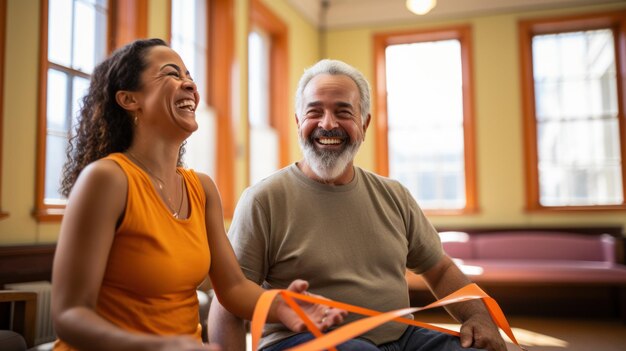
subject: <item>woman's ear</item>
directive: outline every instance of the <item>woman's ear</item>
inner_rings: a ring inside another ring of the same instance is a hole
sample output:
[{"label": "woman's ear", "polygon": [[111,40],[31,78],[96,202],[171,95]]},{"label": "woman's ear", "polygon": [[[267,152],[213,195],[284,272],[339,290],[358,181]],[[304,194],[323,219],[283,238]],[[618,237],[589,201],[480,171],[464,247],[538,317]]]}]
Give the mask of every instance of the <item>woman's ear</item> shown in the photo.
[{"label": "woman's ear", "polygon": [[138,108],[138,102],[133,92],[121,90],[117,91],[115,95],[116,101],[122,108],[128,111],[136,111]]}]

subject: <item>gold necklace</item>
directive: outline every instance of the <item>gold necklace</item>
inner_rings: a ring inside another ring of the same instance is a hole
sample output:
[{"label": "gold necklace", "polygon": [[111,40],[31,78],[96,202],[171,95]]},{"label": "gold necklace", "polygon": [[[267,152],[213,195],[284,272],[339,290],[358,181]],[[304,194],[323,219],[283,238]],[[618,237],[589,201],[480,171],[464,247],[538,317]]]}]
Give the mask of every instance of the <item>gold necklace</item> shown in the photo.
[{"label": "gold necklace", "polygon": [[182,175],[179,174],[177,169],[176,171],[177,175],[179,175],[181,179],[181,193],[179,205],[177,210],[174,209],[171,203],[172,202],[171,197],[167,196],[164,189],[164,183],[162,179],[154,174],[149,167],[142,162],[136,155],[128,150],[125,151],[131,158],[134,161],[143,169],[147,172],[150,177],[154,178],[156,184],[162,197],[166,199],[167,205],[174,218],[178,219],[179,218],[184,196],[184,181]]}]

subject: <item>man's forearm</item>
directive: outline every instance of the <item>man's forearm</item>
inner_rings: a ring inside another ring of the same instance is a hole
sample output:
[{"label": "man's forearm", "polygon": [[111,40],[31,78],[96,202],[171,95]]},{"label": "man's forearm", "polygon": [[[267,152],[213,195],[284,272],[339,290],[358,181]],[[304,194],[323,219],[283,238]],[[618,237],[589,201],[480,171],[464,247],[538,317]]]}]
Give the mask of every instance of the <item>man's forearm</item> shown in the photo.
[{"label": "man's forearm", "polygon": [[[471,282],[459,268],[446,256],[442,261],[431,270],[422,275],[430,289],[437,299],[442,298],[459,289],[465,286]],[[475,300],[456,304],[449,305],[444,308],[458,321],[462,322],[474,315],[483,315],[489,318],[489,313],[483,302]]]}]

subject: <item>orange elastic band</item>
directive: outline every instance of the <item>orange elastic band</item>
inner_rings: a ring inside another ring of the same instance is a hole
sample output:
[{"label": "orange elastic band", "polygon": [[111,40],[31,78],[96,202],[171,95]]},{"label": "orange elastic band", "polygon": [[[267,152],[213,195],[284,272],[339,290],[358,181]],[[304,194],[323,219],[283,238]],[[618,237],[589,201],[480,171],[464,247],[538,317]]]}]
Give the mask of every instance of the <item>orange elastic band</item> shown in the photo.
[{"label": "orange elastic band", "polygon": [[[389,321],[394,321],[430,329],[453,335],[459,336],[458,332],[429,324],[405,318],[403,316],[423,310],[439,307],[455,303],[478,299],[482,299],[494,322],[521,350],[525,350],[517,341],[501,309],[495,300],[489,296],[479,287],[475,284],[470,284],[447,296],[424,307],[399,309],[385,313],[343,303],[284,290],[269,290],[262,294],[257,303],[254,312],[251,326],[252,346],[253,350],[257,350],[259,341],[273,300],[280,294],[285,301],[303,321],[309,330],[316,338],[306,343],[293,347],[290,351],[300,351],[335,350],[335,346],[364,333]],[[322,333],[308,317],[294,299],[341,309],[358,314],[370,316],[345,325],[326,334]]]}]

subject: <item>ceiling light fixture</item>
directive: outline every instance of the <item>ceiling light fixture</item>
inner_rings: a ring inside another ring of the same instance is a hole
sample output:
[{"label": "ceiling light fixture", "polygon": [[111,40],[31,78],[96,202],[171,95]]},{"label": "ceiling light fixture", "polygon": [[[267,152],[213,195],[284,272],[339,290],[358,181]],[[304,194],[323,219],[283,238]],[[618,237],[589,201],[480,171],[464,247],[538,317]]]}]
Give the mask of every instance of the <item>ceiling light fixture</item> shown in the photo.
[{"label": "ceiling light fixture", "polygon": [[424,15],[434,8],[437,4],[437,0],[406,0],[406,7],[412,12],[418,15]]}]

